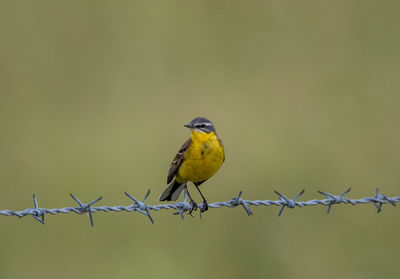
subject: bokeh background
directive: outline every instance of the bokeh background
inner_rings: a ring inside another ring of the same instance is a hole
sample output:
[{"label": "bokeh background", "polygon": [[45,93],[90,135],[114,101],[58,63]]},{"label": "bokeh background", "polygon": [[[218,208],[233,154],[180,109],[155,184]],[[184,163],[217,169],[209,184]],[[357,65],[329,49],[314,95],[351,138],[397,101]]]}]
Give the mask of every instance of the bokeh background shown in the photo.
[{"label": "bokeh background", "polygon": [[[399,195],[400,134],[399,130],[400,78],[400,5],[398,1],[281,1],[3,1],[0,6],[0,208],[17,210],[32,207],[32,192],[38,195],[39,206],[49,208],[71,206],[75,204],[68,194],[73,193],[86,202],[103,195],[100,205],[129,205],[124,190],[141,199],[149,188],[153,191],[148,200],[153,205],[164,188],[169,164],[179,147],[190,135],[183,125],[196,116],[205,116],[213,121],[226,147],[226,162],[218,173],[204,185],[204,193],[210,202],[228,200],[242,190],[246,199],[275,199],[274,188],[291,197],[304,188],[303,200],[318,198],[317,189],[339,194],[351,186],[350,197],[372,196],[378,186],[387,195]],[[197,214],[182,221],[170,211],[154,213],[155,225],[138,213],[100,213],[94,215],[95,227],[91,228],[87,217],[74,214],[47,216],[45,227],[32,218],[0,217],[0,278],[245,278],[386,278],[398,272],[399,228],[399,209],[386,205],[379,216],[372,205],[349,206],[341,205],[334,208],[328,217],[324,207],[288,209],[278,218],[279,207],[252,208],[254,215],[248,218],[242,208],[211,210],[201,220]]]}]

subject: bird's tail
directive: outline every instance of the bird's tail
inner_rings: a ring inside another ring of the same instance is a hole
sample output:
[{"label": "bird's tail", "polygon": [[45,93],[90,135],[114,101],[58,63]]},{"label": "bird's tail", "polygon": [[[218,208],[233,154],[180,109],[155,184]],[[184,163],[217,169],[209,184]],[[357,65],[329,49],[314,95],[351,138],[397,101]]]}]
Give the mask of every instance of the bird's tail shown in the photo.
[{"label": "bird's tail", "polygon": [[185,187],[186,186],[186,182],[182,183],[177,182],[175,178],[167,185],[167,187],[166,188],[160,196],[159,199],[159,201],[176,201],[182,191]]}]

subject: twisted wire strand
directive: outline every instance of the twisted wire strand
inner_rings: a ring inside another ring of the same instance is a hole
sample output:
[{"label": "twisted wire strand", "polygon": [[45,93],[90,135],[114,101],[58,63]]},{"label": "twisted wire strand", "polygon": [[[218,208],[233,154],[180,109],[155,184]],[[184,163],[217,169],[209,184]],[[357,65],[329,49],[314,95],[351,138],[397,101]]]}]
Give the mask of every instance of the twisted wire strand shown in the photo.
[{"label": "twisted wire strand", "polygon": [[[183,213],[187,212],[191,213],[193,209],[191,203],[187,202],[187,192],[184,193],[184,200],[180,202],[166,204],[150,205],[145,203],[150,193],[149,189],[142,201],[138,200],[129,194],[125,192],[126,196],[133,201],[133,204],[125,206],[92,206],[103,198],[102,196],[86,204],[81,202],[78,198],[71,194],[70,195],[79,206],[74,207],[54,208],[55,209],[39,208],[35,193],[33,196],[34,207],[25,209],[20,211],[6,210],[1,210],[0,215],[7,216],[16,216],[21,218],[27,216],[31,216],[40,223],[45,224],[44,219],[45,215],[50,214],[52,215],[74,213],[79,214],[88,213],[91,226],[93,226],[93,217],[92,213],[101,212],[132,212],[136,211],[148,217],[151,222],[155,223],[149,211],[176,210],[173,215],[180,215],[183,220],[185,218]],[[355,205],[372,203],[377,209],[377,213],[381,212],[383,204],[390,204],[394,206],[400,202],[400,196],[392,197],[388,197],[381,193],[377,189],[374,196],[355,199],[346,198],[345,195],[350,192],[351,188],[342,193],[335,195],[321,191],[317,191],[326,198],[322,199],[314,199],[306,201],[296,201],[304,193],[304,189],[291,200],[277,191],[274,192],[278,195],[279,200],[245,200],[241,198],[242,192],[230,200],[222,202],[216,202],[208,204],[208,208],[220,208],[224,207],[233,208],[241,205],[249,217],[252,213],[248,206],[281,206],[278,215],[280,217],[286,207],[291,208],[309,206],[319,206],[317,205],[327,206],[327,214],[330,213],[332,205],[339,204],[348,204]],[[197,204],[198,208],[202,209],[205,204]]]}]

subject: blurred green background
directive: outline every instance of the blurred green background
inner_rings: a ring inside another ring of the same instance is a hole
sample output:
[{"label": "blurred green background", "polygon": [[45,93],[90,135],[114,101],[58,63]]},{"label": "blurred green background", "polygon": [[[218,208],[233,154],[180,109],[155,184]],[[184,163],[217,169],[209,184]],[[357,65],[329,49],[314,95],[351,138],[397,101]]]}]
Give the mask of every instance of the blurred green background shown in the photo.
[{"label": "blurred green background", "polygon": [[[100,205],[127,205],[131,202],[122,193],[126,191],[141,199],[150,187],[149,203],[154,204],[165,185],[169,163],[190,132],[182,126],[196,116],[204,116],[213,121],[226,147],[226,162],[218,173],[204,185],[204,193],[210,202],[229,200],[243,189],[245,199],[275,199],[274,188],[291,197],[306,188],[302,200],[318,198],[317,189],[339,194],[350,186],[354,189],[348,196],[356,198],[373,195],[377,186],[387,195],[399,195],[400,132],[399,127],[400,22],[398,1],[342,1],[3,1],[0,5],[0,209],[20,210],[32,206],[32,192],[38,195],[39,206],[50,208],[76,205],[68,195],[74,192],[84,203],[103,195]],[[326,207],[288,209],[278,218],[279,207],[253,208],[254,216],[248,218],[242,208],[210,210],[201,221],[197,213],[182,220],[168,211],[153,213],[155,225],[138,213],[100,213],[94,215],[95,227],[91,229],[87,216],[72,214],[46,217],[47,224],[43,226],[31,218],[0,217],[0,278],[7,278],[217,278],[269,277],[280,278],[386,278],[398,272],[399,228],[399,209],[386,205],[379,216],[372,205],[348,206],[335,206],[330,216],[325,216]]]}]

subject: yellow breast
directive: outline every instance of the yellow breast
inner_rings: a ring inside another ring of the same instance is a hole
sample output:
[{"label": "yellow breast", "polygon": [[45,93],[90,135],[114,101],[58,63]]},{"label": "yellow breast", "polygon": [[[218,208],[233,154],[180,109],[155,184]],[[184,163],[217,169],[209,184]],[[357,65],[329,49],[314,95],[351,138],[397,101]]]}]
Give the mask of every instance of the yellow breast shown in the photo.
[{"label": "yellow breast", "polygon": [[209,133],[197,132],[193,131],[191,136],[192,142],[190,146],[185,153],[184,157],[185,159],[178,171],[176,177],[179,182],[189,181],[194,182],[200,182],[206,180],[215,174],[221,166],[224,160],[224,149],[220,141],[214,132]]}]

